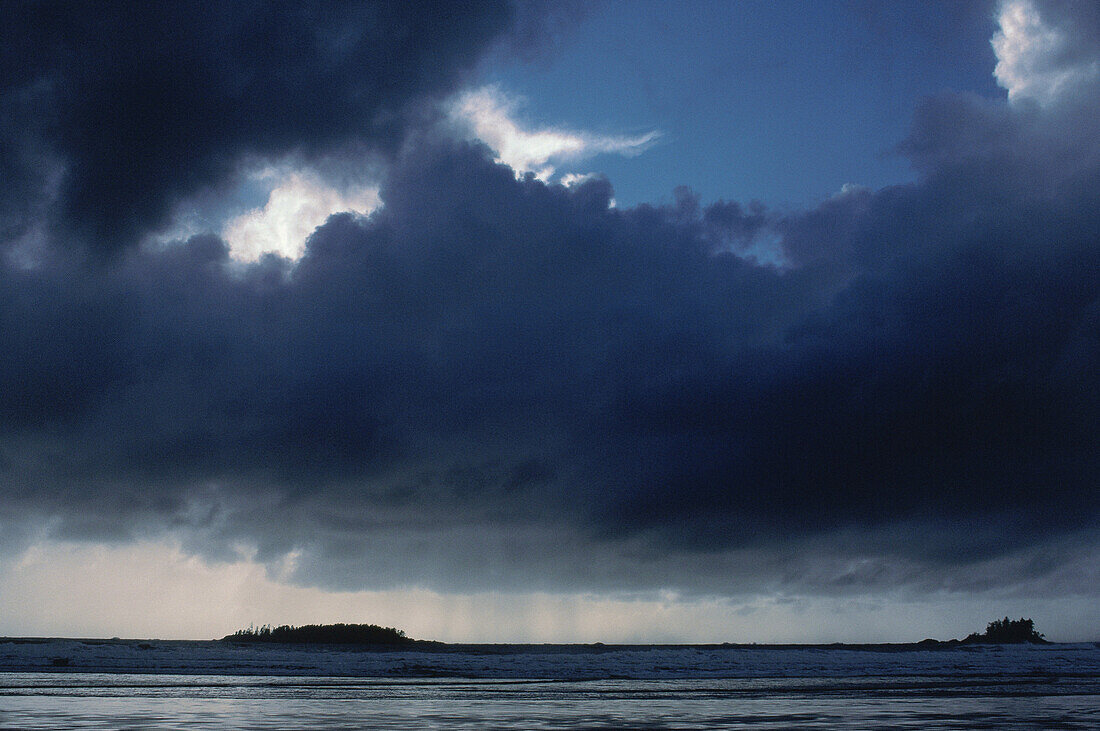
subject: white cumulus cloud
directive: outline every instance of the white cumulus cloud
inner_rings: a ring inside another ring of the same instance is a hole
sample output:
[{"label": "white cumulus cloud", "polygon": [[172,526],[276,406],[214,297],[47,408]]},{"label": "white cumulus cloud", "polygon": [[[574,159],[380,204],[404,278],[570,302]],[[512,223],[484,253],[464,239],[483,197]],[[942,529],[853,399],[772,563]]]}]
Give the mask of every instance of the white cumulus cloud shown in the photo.
[{"label": "white cumulus cloud", "polygon": [[613,153],[630,156],[641,153],[660,136],[654,131],[635,136],[601,135],[559,128],[529,129],[521,125],[514,117],[520,102],[496,87],[490,86],[463,93],[453,100],[450,112],[453,120],[469,128],[470,134],[488,145],[493,151],[498,161],[507,164],[519,174],[534,173],[540,180],[549,180],[562,162],[579,160],[601,153]]},{"label": "white cumulus cloud", "polygon": [[1007,90],[1009,102],[1033,101],[1042,106],[1047,106],[1080,88],[1083,82],[1096,81],[1100,76],[1100,59],[1083,57],[1069,52],[1067,39],[1063,30],[1048,24],[1031,0],[1006,0],[1001,4],[998,19],[1000,29],[990,40],[998,60],[993,73],[999,85]]}]

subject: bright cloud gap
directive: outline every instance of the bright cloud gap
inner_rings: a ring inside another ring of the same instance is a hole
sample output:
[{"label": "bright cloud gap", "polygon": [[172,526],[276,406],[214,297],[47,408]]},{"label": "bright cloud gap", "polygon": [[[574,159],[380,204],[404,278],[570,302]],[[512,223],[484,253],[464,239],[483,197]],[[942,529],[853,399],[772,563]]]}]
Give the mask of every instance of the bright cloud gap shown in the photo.
[{"label": "bright cloud gap", "polygon": [[[642,153],[661,136],[657,130],[634,136],[617,135],[609,136],[559,128],[527,128],[515,118],[522,102],[492,85],[462,93],[451,102],[450,116],[453,122],[466,129],[469,137],[483,142],[493,150],[496,160],[513,168],[518,176],[530,174],[545,182],[555,179],[565,186],[578,184],[595,176],[593,172],[559,172],[562,166],[602,154],[616,154],[630,157]],[[362,186],[344,189],[333,186],[318,173],[309,169],[281,170],[269,166],[251,174],[250,181],[274,182],[265,205],[236,214],[226,221],[220,232],[236,261],[255,262],[267,253],[295,260],[302,256],[309,235],[331,215],[345,211],[367,216],[381,205],[377,186]]]},{"label": "bright cloud gap", "polygon": [[364,187],[343,192],[330,186],[317,174],[307,171],[296,171],[279,178],[264,206],[238,215],[227,222],[222,233],[234,258],[243,261],[254,261],[269,252],[291,259],[297,259],[303,254],[307,237],[331,215],[342,212],[352,212],[367,215],[380,205],[377,187]]}]

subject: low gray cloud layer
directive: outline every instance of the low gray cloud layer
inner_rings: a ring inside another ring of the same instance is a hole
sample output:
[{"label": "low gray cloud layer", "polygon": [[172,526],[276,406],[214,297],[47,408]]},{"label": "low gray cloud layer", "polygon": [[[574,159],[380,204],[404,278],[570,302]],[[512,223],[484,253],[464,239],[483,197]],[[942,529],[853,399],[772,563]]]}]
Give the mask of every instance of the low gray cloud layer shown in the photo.
[{"label": "low gray cloud layer", "polygon": [[[252,266],[231,262],[224,241],[206,234],[159,249],[122,248],[109,260],[58,255],[28,267],[8,261],[0,272],[0,503],[14,525],[48,525],[57,537],[116,540],[174,529],[198,552],[223,556],[241,542],[258,547],[260,560],[303,549],[297,580],[344,588],[424,583],[445,588],[681,588],[725,593],[778,582],[823,590],[902,585],[963,590],[998,561],[1029,581],[1078,582],[1097,516],[1100,448],[1100,164],[1094,99],[1072,99],[1045,111],[946,95],[924,103],[902,148],[922,173],[917,183],[873,191],[851,188],[811,210],[786,214],[725,201],[703,206],[684,188],[673,205],[615,209],[610,182],[596,178],[570,188],[517,177],[481,147],[456,141],[429,124],[403,140],[387,168],[382,207],[368,218],[336,215],[315,231],[299,263],[268,256]],[[177,179],[169,151],[153,152],[122,190],[100,190],[119,206],[96,206],[81,192],[98,180],[127,175],[98,157],[111,140],[58,136],[72,166],[59,195],[65,218],[86,231],[151,226],[174,195],[211,180],[213,160],[252,149],[255,139],[328,144],[344,135],[308,110],[326,101],[309,97],[275,134],[243,122],[210,144]],[[786,267],[763,265],[741,253],[758,245],[778,247]],[[1039,563],[1036,546],[1059,559]]]}]

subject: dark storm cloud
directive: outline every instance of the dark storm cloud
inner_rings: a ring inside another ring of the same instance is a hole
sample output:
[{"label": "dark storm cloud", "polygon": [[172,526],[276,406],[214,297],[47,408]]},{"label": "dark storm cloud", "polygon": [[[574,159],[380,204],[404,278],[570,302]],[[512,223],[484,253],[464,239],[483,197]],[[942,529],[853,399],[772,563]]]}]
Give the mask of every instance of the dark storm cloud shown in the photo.
[{"label": "dark storm cloud", "polygon": [[[62,222],[98,249],[118,248],[152,227],[164,224],[173,204],[182,197],[230,178],[244,156],[315,155],[366,142],[372,150],[393,148],[418,98],[449,90],[486,45],[505,28],[511,13],[505,1],[472,3],[234,2],[212,7],[208,2],[132,3],[6,2],[0,38],[0,82],[5,180],[34,181],[33,171],[45,158],[65,168],[58,193]],[[27,204],[26,189],[8,202]]]},{"label": "dark storm cloud", "polygon": [[[202,235],[161,250],[131,249],[108,262],[67,257],[0,269],[0,499],[13,524],[48,524],[56,537],[107,539],[175,529],[193,550],[219,556],[243,540],[265,561],[302,548],[298,580],[332,586],[685,588],[723,592],[776,584],[836,592],[892,583],[946,591],[980,586],[993,565],[1028,580],[1085,565],[1099,506],[1095,480],[1100,463],[1100,175],[1095,119],[1071,103],[1047,113],[949,95],[924,104],[903,147],[920,171],[920,181],[875,192],[852,188],[808,211],[784,214],[726,201],[704,206],[684,188],[671,206],[611,207],[611,184],[598,178],[570,188],[517,178],[483,150],[422,129],[395,155],[382,191],[384,205],[369,218],[337,214],[315,231],[297,264],[271,256],[249,266],[231,262],[220,238]],[[753,245],[777,245],[788,265],[779,269],[742,256]]]},{"label": "dark storm cloud", "polygon": [[[393,584],[410,541],[445,566],[465,559],[439,550],[448,541],[467,541],[518,571],[545,561],[516,557],[569,535],[582,552],[639,543],[655,553],[746,549],[845,529],[880,530],[909,523],[936,526],[925,540],[878,542],[915,560],[972,561],[1088,525],[1096,515],[1098,319],[1095,213],[1081,210],[1070,230],[1046,230],[1039,256],[1010,224],[1034,201],[1014,200],[981,212],[1006,226],[971,229],[970,215],[945,209],[933,226],[945,243],[912,246],[914,216],[942,194],[935,180],[876,194],[853,192],[784,225],[807,240],[812,225],[829,256],[780,272],[715,248],[748,225],[730,204],[695,208],[686,194],[670,208],[611,209],[609,185],[599,179],[571,189],[515,178],[481,149],[439,142],[406,153],[383,191],[384,207],[368,220],[341,214],[316,231],[297,266],[272,257],[244,269],[230,267],[222,241],[202,236],[162,252],[136,252],[96,273],[66,265],[7,270],[2,287],[8,348],[1,366],[9,504],[63,517],[61,535],[125,535],[151,520],[187,527],[214,541],[248,537],[270,556],[303,544],[323,560],[332,583],[369,553],[405,547],[373,565],[373,579]],[[830,207],[855,206],[846,226],[836,226]],[[423,574],[443,581],[444,571],[422,565]],[[372,580],[354,571],[346,583]],[[975,520],[997,530],[973,531]]]}]

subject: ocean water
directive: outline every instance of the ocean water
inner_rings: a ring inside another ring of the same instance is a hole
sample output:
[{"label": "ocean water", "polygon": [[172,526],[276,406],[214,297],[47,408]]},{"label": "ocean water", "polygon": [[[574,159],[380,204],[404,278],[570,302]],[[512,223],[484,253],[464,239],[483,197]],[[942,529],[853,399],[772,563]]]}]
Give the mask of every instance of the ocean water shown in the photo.
[{"label": "ocean water", "polygon": [[[345,648],[229,647],[215,643],[87,643],[68,640],[39,643],[0,643],[0,729],[293,729],[429,728],[570,729],[574,728],[929,729],[1100,729],[1100,649],[1090,644],[1037,648],[978,648],[910,651],[827,648],[514,648],[507,650],[481,647],[443,653],[358,651]],[[91,666],[97,660],[111,671]]]}]

